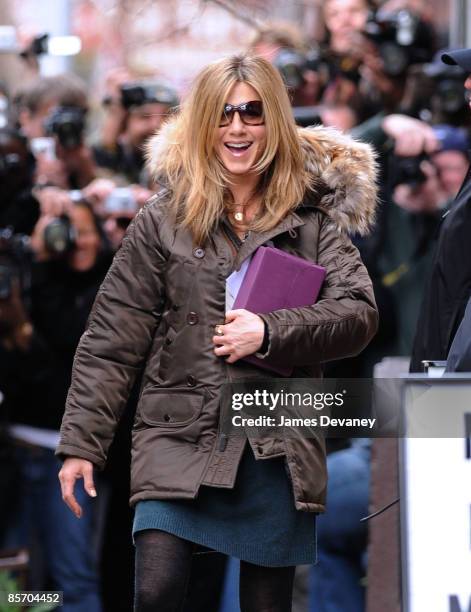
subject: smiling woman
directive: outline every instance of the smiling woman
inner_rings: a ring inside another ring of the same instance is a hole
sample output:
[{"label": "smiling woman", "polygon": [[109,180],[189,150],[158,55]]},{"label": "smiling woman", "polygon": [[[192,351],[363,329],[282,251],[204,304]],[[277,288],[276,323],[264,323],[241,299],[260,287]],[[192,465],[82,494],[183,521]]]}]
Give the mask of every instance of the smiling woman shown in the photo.
[{"label": "smiling woman", "polygon": [[[261,381],[273,375],[241,359],[256,353],[299,378],[321,377],[321,363],[359,353],[376,331],[377,313],[370,279],[347,232],[366,233],[375,215],[375,164],[370,148],[336,132],[320,128],[297,130],[286,90],[278,71],[260,56],[234,56],[210,65],[200,73],[178,116],[172,117],[150,144],[148,165],[164,188],[135,217],[98,296],[78,351],[57,453],[65,459],[60,478],[64,500],[78,517],[82,511],[74,496],[75,479],[84,477],[86,491],[94,496],[93,466],[103,467],[116,426],[137,373],[143,368],[142,389],[134,423],[131,487],[131,504],[136,506],[133,532],[136,548],[136,612],[182,609],[193,551],[200,545],[240,559],[240,600],[242,612],[290,612],[295,565],[316,561],[315,513],[324,512],[326,485],[325,447],[322,438],[280,437],[266,431],[257,439],[223,433],[220,425],[224,384],[243,377]],[[259,248],[269,240],[277,248],[325,267],[326,277],[317,304],[257,314],[244,309],[226,312],[226,287]]]},{"label": "smiling woman", "polygon": [[252,177],[253,186],[254,190],[259,179],[255,169],[262,156],[266,146],[266,129],[263,119],[263,105],[259,96],[253,87],[240,81],[234,85],[229,94],[219,126],[217,141],[215,150],[221,162],[228,172],[229,178],[234,181],[238,175],[247,178]]},{"label": "smiling woman", "polygon": [[[148,152],[151,161],[150,168],[172,191],[172,202],[182,224],[191,230],[196,242],[205,242],[220,217],[222,211],[234,208],[244,209],[251,222],[251,229],[255,231],[272,229],[290,211],[297,207],[307,189],[316,182],[316,177],[306,171],[288,96],[279,72],[267,62],[255,57],[241,59],[237,56],[210,65],[200,73],[188,97],[182,105],[179,117],[163,128],[162,137],[150,142]],[[242,105],[249,102],[260,102],[262,113],[252,104],[242,113],[233,109],[225,114],[225,108]],[[280,192],[284,194],[283,201],[279,197]],[[249,117],[255,113],[254,122]]]}]

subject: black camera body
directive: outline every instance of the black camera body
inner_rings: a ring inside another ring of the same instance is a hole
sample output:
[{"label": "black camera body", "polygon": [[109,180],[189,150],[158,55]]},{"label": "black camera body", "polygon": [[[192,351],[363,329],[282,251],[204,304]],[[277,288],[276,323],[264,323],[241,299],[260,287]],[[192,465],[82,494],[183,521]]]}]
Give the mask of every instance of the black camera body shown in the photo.
[{"label": "black camera body", "polygon": [[400,157],[402,156],[393,157],[392,185],[395,186],[403,184],[407,185],[414,189],[418,188],[426,182],[427,178],[421,167],[423,161],[428,159],[427,154],[420,154],[422,155],[411,157]]},{"label": "black camera body", "polygon": [[304,83],[304,74],[306,70],[318,71],[322,61],[320,53],[317,49],[310,49],[306,54],[302,54],[294,49],[288,48],[281,48],[278,52],[273,60],[273,64],[279,71],[287,87],[291,89],[299,89]]},{"label": "black camera body", "polygon": [[391,77],[399,77],[405,74],[410,65],[430,61],[433,54],[434,46],[433,32],[427,24],[411,11],[404,9],[397,12],[391,13],[380,10],[370,16],[368,20],[363,34],[375,44],[384,63],[384,72]]},{"label": "black camera body", "polygon": [[451,123],[454,116],[459,115],[457,124],[461,124],[461,119],[463,115],[466,117],[468,113],[468,104],[465,95],[464,84],[467,74],[461,67],[448,65],[444,64],[441,60],[441,54],[446,50],[442,50],[437,55],[433,62],[424,65],[423,69],[423,73],[432,83],[432,89],[431,94],[428,100],[430,110],[441,117],[445,117],[445,123]]},{"label": "black camera body", "polygon": [[85,127],[85,117],[86,111],[78,107],[68,107],[60,106],[55,108],[47,118],[44,124],[45,131],[49,135],[56,136],[60,144],[66,149],[74,149],[78,147],[82,144]]},{"label": "black camera body", "polygon": [[178,106],[179,102],[177,94],[172,88],[157,82],[135,82],[121,85],[121,104],[127,110],[134,106],[141,106],[148,103],[158,103],[166,105],[170,107],[174,107]]}]

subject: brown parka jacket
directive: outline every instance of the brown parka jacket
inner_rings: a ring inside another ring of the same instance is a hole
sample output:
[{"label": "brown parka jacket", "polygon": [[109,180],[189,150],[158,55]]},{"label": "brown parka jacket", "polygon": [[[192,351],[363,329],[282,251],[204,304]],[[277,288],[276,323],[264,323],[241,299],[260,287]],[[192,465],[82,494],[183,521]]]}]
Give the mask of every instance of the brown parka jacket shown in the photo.
[{"label": "brown parka jacket", "polygon": [[[153,197],[135,218],[98,293],[90,318],[77,350],[57,454],[84,458],[103,468],[116,426],[138,372],[145,369],[134,423],[131,476],[131,505],[143,499],[194,498],[200,486],[233,487],[246,439],[241,436],[221,436],[219,429],[219,400],[222,383],[240,378],[268,378],[270,373],[241,361],[231,365],[214,355],[212,339],[215,325],[225,321],[225,278],[262,244],[271,239],[276,247],[324,266],[328,272],[318,302],[313,306],[275,311],[262,316],[269,328],[269,356],[281,364],[292,364],[294,377],[321,377],[321,363],[360,353],[377,329],[377,312],[370,278],[347,234],[353,230],[365,234],[373,219],[376,198],[375,163],[369,147],[325,127],[298,130],[307,166],[325,188],[311,194],[274,229],[249,235],[235,258],[220,226],[205,245],[195,248],[188,230],[177,227],[168,208],[169,192],[165,190]],[[326,482],[325,449],[321,439],[294,437],[284,439],[258,438],[248,440],[257,460],[286,456],[296,509],[317,512],[324,511]],[[156,155],[165,155],[165,131],[156,138]]]}]

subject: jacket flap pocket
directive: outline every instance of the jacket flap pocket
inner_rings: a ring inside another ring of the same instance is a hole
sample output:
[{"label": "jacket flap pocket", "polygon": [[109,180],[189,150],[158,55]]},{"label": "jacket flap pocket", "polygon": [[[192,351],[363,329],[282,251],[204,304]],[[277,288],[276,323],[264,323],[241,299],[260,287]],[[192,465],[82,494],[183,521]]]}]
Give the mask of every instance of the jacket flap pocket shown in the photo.
[{"label": "jacket flap pocket", "polygon": [[196,420],[201,412],[203,403],[203,395],[193,392],[155,388],[145,389],[142,395],[139,404],[139,408],[142,419],[148,426],[182,427],[191,423]]}]

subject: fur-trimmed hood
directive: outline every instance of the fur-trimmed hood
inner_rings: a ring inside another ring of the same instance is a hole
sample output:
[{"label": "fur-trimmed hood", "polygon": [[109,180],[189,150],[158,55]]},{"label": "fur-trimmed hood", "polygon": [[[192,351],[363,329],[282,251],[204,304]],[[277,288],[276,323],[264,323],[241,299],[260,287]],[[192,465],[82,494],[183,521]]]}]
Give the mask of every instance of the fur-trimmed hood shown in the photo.
[{"label": "fur-trimmed hood", "polygon": [[[341,230],[351,233],[367,234],[374,222],[377,199],[377,188],[376,184],[377,166],[372,146],[357,141],[335,129],[317,126],[298,129],[302,149],[305,159],[305,167],[318,181],[319,190],[324,194],[316,203],[332,220]],[[173,122],[169,122],[149,142],[147,149],[148,168],[157,181],[162,183],[162,163],[172,139]]]},{"label": "fur-trimmed hood", "polygon": [[318,177],[325,186],[327,191],[318,204],[341,229],[350,233],[367,234],[374,222],[377,199],[377,188],[376,184],[377,166],[372,146],[357,141],[335,129],[319,127],[300,128],[299,133],[307,170],[314,176]]}]

